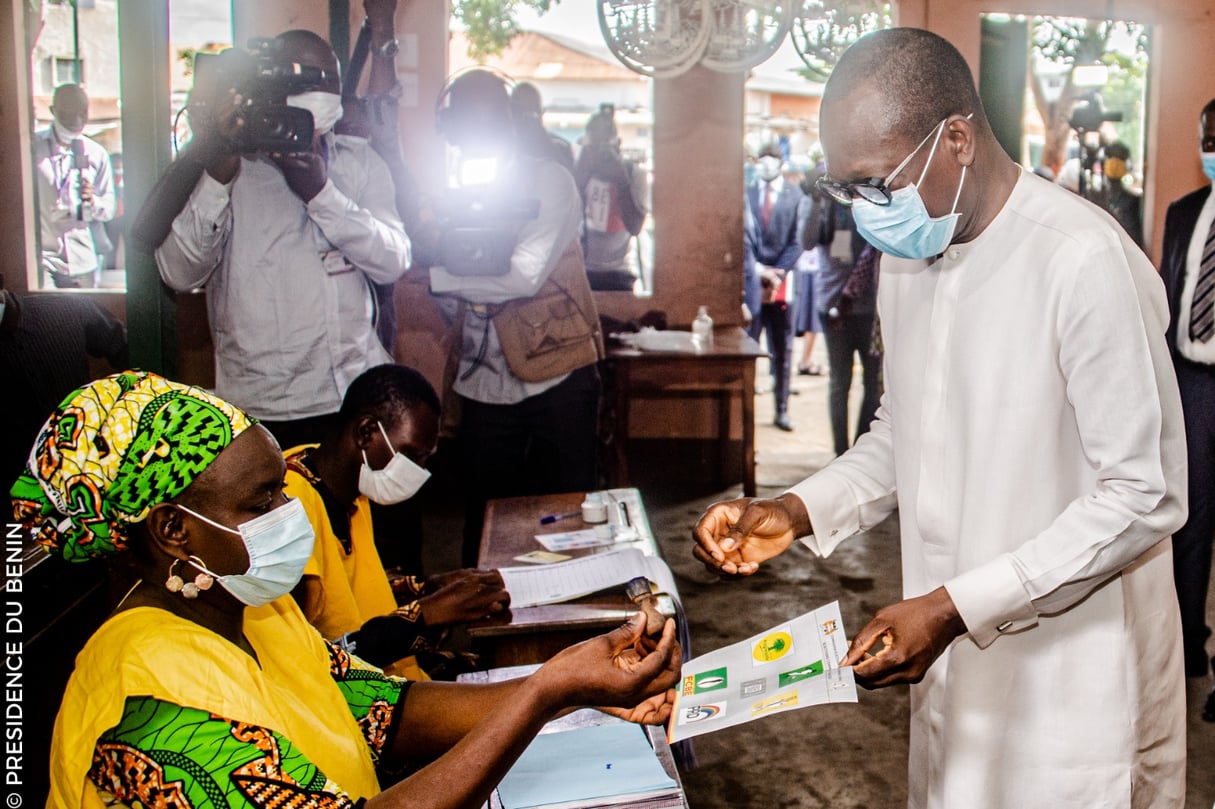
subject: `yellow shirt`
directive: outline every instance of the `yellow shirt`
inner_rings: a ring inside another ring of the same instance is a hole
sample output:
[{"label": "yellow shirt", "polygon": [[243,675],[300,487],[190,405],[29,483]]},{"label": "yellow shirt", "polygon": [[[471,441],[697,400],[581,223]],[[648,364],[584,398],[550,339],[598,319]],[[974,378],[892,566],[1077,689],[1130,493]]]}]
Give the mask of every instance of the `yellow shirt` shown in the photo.
[{"label": "yellow shirt", "polygon": [[[320,601],[305,605],[306,616],[325,638],[332,639],[359,629],[367,620],[394,612],[398,606],[375,545],[369,500],[361,494],[354,502],[350,522],[351,551],[347,553],[334,531],[320,493],[303,474],[289,466],[285,480],[285,493],[301,502],[313,526],[316,536],[312,555],[302,575],[315,577],[320,586]],[[284,454],[289,458],[311,446],[295,447]]]},{"label": "yellow shirt", "polygon": [[244,634],[258,655],[256,661],[229,641],[191,621],[153,607],[138,607],[115,614],[100,627],[79,655],[55,723],[50,758],[51,787],[47,805],[53,809],[76,807],[102,808],[103,800],[86,778],[98,739],[121,719],[127,697],[148,696],[266,728],[282,734],[353,799],[372,797],[380,792],[370,749],[331,673],[329,652],[318,633],[309,625],[289,595],[262,607],[245,609]]}]

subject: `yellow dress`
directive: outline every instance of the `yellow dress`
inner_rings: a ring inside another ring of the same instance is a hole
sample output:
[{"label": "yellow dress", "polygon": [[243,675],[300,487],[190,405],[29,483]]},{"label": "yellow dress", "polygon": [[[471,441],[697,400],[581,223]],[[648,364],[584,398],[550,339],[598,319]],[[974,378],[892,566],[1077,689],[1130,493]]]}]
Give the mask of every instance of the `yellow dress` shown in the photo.
[{"label": "yellow dress", "polygon": [[[264,806],[289,795],[298,806],[343,805],[379,793],[374,763],[405,685],[325,644],[289,596],[245,612],[244,634],[257,654],[257,660],[210,630],[158,608],[139,607],[117,613],[98,629],[79,656],[55,723],[50,760],[51,784],[48,808],[100,807],[109,802],[150,805],[163,798],[173,805]],[[164,727],[153,735],[147,729],[158,722]],[[226,785],[227,795],[216,793],[216,784]],[[353,699],[343,683],[348,680],[356,695]]]}]

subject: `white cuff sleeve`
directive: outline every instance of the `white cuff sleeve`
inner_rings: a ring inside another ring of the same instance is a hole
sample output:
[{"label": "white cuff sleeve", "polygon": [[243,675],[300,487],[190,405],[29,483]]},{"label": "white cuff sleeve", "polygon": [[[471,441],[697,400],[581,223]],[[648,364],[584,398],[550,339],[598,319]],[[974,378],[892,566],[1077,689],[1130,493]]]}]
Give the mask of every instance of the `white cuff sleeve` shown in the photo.
[{"label": "white cuff sleeve", "polygon": [[1036,625],[1038,616],[1009,555],[1005,554],[979,567],[966,572],[948,581],[944,585],[968,630],[970,636],[979,648],[986,648],[1001,634],[1020,630]]}]

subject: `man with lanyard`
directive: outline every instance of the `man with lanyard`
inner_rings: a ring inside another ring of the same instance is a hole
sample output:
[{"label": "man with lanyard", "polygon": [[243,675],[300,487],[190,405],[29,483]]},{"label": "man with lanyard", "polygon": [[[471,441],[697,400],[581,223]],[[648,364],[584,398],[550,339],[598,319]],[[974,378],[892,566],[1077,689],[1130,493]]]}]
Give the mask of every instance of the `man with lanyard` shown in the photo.
[{"label": "man with lanyard", "polygon": [[78,84],[64,84],[54,90],[51,109],[53,120],[51,126],[35,134],[34,142],[36,186],[39,210],[42,270],[50,276],[56,287],[94,287],[99,285],[101,268],[94,233],[114,216],[116,202],[109,155],[104,147],[82,133],[88,120],[89,101],[86,93]]},{"label": "man with lanyard", "polygon": [[489,224],[490,235],[505,245],[489,266],[458,267],[456,261],[471,232],[448,231],[452,247],[429,272],[430,289],[451,314],[456,327],[451,386],[460,399],[460,446],[465,493],[464,566],[475,567],[486,501],[491,498],[594,489],[596,485],[597,426],[600,385],[596,362],[603,357],[602,336],[579,245],[580,198],[572,176],[556,162],[526,157],[515,148],[508,91],[501,76],[475,69],[456,76],[441,93],[436,116],[441,133],[451,147],[457,174],[452,191],[459,200],[470,194],[486,206],[470,220],[475,228]]},{"label": "man with lanyard", "polygon": [[169,286],[181,292],[206,286],[210,325],[215,346],[217,393],[257,416],[286,448],[318,439],[337,416],[343,392],[360,372],[391,360],[374,330],[375,304],[370,282],[389,283],[400,277],[410,265],[410,244],[395,208],[395,192],[388,169],[366,140],[331,133],[342,113],[336,56],[326,41],[310,31],[294,30],[277,36],[272,57],[285,68],[318,68],[322,76],[317,87],[286,97],[287,104],[311,111],[314,123],[313,149],[299,153],[240,153],[232,137],[242,125],[237,115],[242,99],[232,91],[223,99],[207,99],[218,112],[202,123],[203,137],[213,145],[214,155],[155,255],[161,276]]}]

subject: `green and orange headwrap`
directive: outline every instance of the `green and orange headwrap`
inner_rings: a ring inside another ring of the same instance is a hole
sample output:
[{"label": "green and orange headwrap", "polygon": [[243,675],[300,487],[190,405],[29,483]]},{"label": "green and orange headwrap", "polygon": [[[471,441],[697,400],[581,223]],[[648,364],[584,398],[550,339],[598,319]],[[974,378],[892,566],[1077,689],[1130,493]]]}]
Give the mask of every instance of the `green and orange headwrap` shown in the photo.
[{"label": "green and orange headwrap", "polygon": [[72,562],[124,550],[130,525],[144,520],[152,506],[176,497],[241,433],[254,423],[244,412],[201,389],[177,383],[149,372],[129,371],[97,380],[69,395],[47,420],[34,445],[25,470],[11,489],[15,520],[37,530],[36,541]]}]

